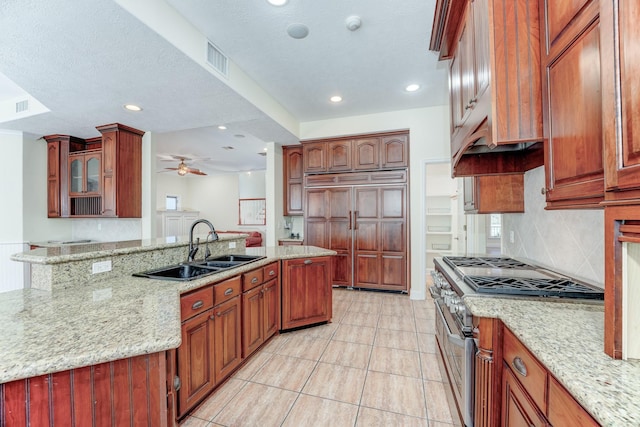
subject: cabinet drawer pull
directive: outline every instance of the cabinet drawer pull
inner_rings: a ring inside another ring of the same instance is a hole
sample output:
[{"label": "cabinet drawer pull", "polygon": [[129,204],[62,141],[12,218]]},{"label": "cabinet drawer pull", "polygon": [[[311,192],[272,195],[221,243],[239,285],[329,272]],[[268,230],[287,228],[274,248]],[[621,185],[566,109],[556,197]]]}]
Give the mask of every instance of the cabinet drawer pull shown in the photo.
[{"label": "cabinet drawer pull", "polygon": [[258,279],[259,278],[256,277],[252,278],[251,283],[258,283]]},{"label": "cabinet drawer pull", "polygon": [[525,364],[520,357],[515,357],[513,360],[512,365],[515,370],[521,375],[525,377],[527,376],[527,369]]},{"label": "cabinet drawer pull", "polygon": [[204,302],[201,300],[199,300],[194,303],[193,302],[192,309],[195,310],[196,310],[203,307],[204,306]]},{"label": "cabinet drawer pull", "polygon": [[309,265],[313,263],[313,261],[309,259],[308,259],[304,261],[304,264]]},{"label": "cabinet drawer pull", "polygon": [[225,290],[224,295],[227,296],[232,294],[233,292],[233,288],[229,288]]},{"label": "cabinet drawer pull", "polygon": [[275,270],[271,270],[269,273],[269,276],[274,276],[276,274]]}]

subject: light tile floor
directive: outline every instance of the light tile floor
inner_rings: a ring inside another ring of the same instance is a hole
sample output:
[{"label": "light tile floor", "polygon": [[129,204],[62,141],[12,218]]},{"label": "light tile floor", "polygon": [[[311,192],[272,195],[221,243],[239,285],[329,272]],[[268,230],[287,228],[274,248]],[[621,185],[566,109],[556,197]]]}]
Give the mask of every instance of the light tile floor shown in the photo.
[{"label": "light tile floor", "polygon": [[437,364],[434,331],[434,309],[432,300],[413,301],[406,295],[338,289],[333,290],[333,321],[329,324],[282,334],[275,337],[239,371],[183,422],[182,427],[247,426],[332,426],[409,426],[452,427],[452,419],[444,393],[444,383]]}]

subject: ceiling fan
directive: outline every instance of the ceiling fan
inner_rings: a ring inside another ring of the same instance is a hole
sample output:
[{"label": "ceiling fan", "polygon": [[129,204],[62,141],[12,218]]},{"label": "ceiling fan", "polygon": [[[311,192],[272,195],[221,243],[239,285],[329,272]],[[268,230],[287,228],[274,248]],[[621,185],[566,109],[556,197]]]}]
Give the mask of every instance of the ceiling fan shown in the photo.
[{"label": "ceiling fan", "polygon": [[177,167],[173,168],[165,168],[165,170],[176,170],[179,176],[184,176],[188,174],[203,175],[208,175],[196,168],[189,167],[185,164],[185,160],[190,160],[189,158],[183,157],[177,157],[177,160],[181,160]]}]

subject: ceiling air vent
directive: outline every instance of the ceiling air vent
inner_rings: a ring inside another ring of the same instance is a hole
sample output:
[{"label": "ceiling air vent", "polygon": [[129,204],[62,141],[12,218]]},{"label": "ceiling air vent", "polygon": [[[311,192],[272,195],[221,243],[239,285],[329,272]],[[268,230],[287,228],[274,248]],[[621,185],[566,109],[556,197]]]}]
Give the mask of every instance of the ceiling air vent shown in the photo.
[{"label": "ceiling air vent", "polygon": [[15,107],[15,112],[18,113],[24,112],[29,110],[29,102],[27,98],[26,100],[24,100],[16,102]]},{"label": "ceiling air vent", "polygon": [[207,43],[207,62],[217,71],[225,76],[228,76],[228,58],[214,45],[209,41]]}]

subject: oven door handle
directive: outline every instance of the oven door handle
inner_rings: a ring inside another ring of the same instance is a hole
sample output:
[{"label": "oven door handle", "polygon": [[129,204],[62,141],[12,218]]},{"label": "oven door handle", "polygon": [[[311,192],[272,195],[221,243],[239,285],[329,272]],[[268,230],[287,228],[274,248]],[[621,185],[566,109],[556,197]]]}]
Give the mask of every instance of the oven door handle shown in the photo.
[{"label": "oven door handle", "polygon": [[447,323],[441,308],[438,304],[435,304],[438,314],[441,317],[443,325],[445,326],[448,340],[453,344],[459,347],[465,348],[465,337],[461,338],[461,337],[451,332],[449,325]]},{"label": "oven door handle", "polygon": [[429,289],[429,291],[433,299],[435,299],[440,298],[440,297],[436,290],[437,288],[434,286],[430,286]]}]

